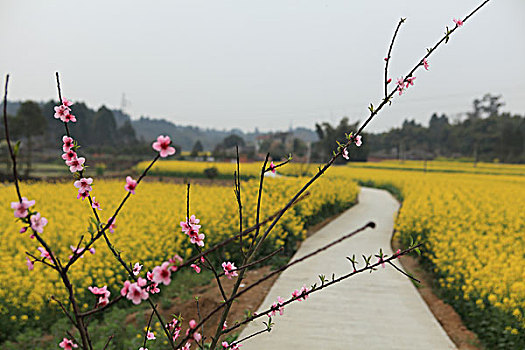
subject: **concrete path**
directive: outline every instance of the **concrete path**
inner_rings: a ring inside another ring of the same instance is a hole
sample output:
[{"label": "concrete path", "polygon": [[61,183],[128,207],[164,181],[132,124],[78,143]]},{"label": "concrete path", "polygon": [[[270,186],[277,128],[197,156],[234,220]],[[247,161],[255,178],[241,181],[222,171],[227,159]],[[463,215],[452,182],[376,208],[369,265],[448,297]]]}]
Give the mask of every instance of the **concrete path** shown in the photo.
[{"label": "concrete path", "polygon": [[[404,349],[430,349],[435,350],[456,348],[434,317],[410,280],[389,266],[372,273],[362,273],[317,293],[312,294],[307,301],[297,301],[287,306],[283,316],[276,315],[273,319],[275,325],[271,333],[265,333],[245,341],[241,350],[306,349]],[[381,247],[388,256],[392,254],[390,243],[395,215],[399,207],[397,202],[387,191],[363,188],[359,196],[359,203],[304,241],[294,258],[298,258],[345,234],[373,220],[377,225],[374,230],[369,229],[328,250],[283,272],[269,292],[259,311],[265,310],[280,296],[288,299],[295,288],[299,289],[304,283],[308,286],[319,281],[317,276],[322,273],[327,276],[345,274],[352,268],[344,256],[376,254]],[[262,320],[267,321],[266,317],[253,322],[242,332],[239,339],[264,328]]]}]

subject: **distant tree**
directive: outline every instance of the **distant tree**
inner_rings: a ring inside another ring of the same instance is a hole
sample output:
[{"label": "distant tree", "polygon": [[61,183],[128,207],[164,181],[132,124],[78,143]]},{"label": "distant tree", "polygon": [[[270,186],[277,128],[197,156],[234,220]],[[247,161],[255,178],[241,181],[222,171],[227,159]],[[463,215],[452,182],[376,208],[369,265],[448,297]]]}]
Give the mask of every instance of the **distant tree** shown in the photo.
[{"label": "distant tree", "polygon": [[119,139],[122,143],[127,144],[135,143],[137,141],[136,136],[135,130],[129,120],[126,120],[118,130],[118,133]]},{"label": "distant tree", "polygon": [[231,148],[236,146],[243,147],[245,146],[245,142],[243,138],[235,134],[231,134],[223,139],[222,144],[223,147],[227,149]]},{"label": "distant tree", "polygon": [[[320,124],[316,124],[316,131],[319,137],[319,141],[314,144],[313,147],[312,158],[317,161],[325,161],[327,157],[331,156],[333,151],[337,150],[337,143],[333,140],[336,140],[343,144],[347,142],[345,134],[349,133],[352,131],[356,131],[359,123],[349,124],[348,117],[343,117],[337,126],[335,127],[326,122]],[[367,134],[362,134],[364,141],[362,147],[350,146],[350,161],[366,161],[368,154]],[[339,158],[337,162],[341,164],[347,161]]]},{"label": "distant tree", "polygon": [[13,128],[18,136],[26,139],[27,148],[25,147],[26,164],[25,175],[29,176],[32,166],[33,137],[39,136],[43,136],[47,127],[47,122],[38,104],[32,101],[26,101],[21,104],[13,121],[15,122]]},{"label": "distant tree", "polygon": [[293,154],[297,155],[297,156],[301,157],[305,156],[308,150],[308,146],[302,139],[298,138],[294,138],[293,143]]},{"label": "distant tree", "polygon": [[117,133],[116,122],[112,112],[104,106],[103,106],[95,113],[93,121],[93,140],[95,144],[100,145],[115,145],[116,143]]},{"label": "distant tree", "polygon": [[192,148],[191,155],[191,156],[196,157],[198,156],[200,152],[203,152],[203,146],[200,140],[197,140],[194,144]]}]

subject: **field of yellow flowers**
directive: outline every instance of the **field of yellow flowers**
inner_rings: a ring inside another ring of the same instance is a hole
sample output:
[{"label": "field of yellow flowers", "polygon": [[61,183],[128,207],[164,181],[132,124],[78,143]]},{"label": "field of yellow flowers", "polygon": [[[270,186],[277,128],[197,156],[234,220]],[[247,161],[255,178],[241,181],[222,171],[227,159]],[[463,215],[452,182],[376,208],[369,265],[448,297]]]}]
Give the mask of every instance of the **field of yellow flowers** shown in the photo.
[{"label": "field of yellow flowers", "polygon": [[[194,178],[201,178],[206,177],[204,170],[211,168],[216,168],[218,172],[217,177],[225,179],[233,178],[234,171],[236,170],[236,163],[220,162],[202,162],[184,161],[162,160],[156,163],[150,170],[150,175],[167,176],[172,176]],[[318,167],[314,164],[293,163],[293,162],[279,168],[277,173],[288,176],[298,176],[310,174]],[[258,161],[251,163],[243,163],[241,170],[241,176],[246,179],[255,178],[259,178],[261,170],[261,165]],[[143,171],[149,164],[149,162],[141,162],[135,168],[139,172]]]},{"label": "field of yellow flowers", "polygon": [[[424,243],[423,260],[434,273],[441,296],[456,308],[466,322],[491,349],[519,348],[525,344],[525,182],[525,167],[493,164],[446,162],[429,162],[425,173],[422,162],[392,162],[353,164],[331,168],[312,188],[310,198],[300,203],[285,216],[264,248],[267,252],[282,245],[289,253],[304,236],[306,226],[347,207],[355,201],[358,189],[356,183],[386,188],[404,201],[396,222],[397,237],[406,244],[413,238]],[[185,218],[185,186],[166,183],[145,182],[141,184],[117,221],[117,231],[110,236],[127,261],[144,263],[145,269],[158,264],[176,253],[188,258],[193,248],[181,232],[178,223]],[[53,272],[38,266],[30,273],[25,266],[25,251],[36,253],[36,242],[19,233],[10,209],[6,206],[0,210],[0,221],[3,246],[0,252],[0,266],[8,266],[0,283],[0,322],[20,321],[27,322],[43,316],[49,308],[48,295],[65,298],[62,288]],[[70,252],[69,246],[76,244],[80,235],[85,233],[90,214],[89,208],[76,197],[76,189],[70,184],[35,183],[23,186],[24,195],[37,201],[38,210],[50,220],[44,234],[64,260]],[[192,189],[191,212],[201,219],[207,245],[217,242],[238,230],[237,212],[231,187],[194,185]],[[117,294],[124,274],[103,244],[98,243],[96,255],[87,254],[73,269],[73,279],[79,291],[86,291],[88,286],[107,284],[113,294]],[[305,182],[305,178],[285,176],[266,180],[263,215],[271,214]],[[214,165],[225,178],[234,171],[235,163],[196,163],[180,161],[162,161],[153,169],[157,174],[190,177],[194,174],[201,178],[204,169]],[[124,181],[106,180],[95,182],[93,193],[103,206],[102,217],[106,219],[124,195]],[[258,180],[243,181],[243,195],[245,199],[245,228],[253,223]],[[290,165],[277,169],[283,176],[317,172],[317,165]],[[260,163],[242,164],[241,171],[247,178],[259,177]],[[0,189],[0,197],[5,204],[16,199],[13,186],[5,186]],[[235,260],[234,250],[226,250],[223,258]]]},{"label": "field of yellow flowers", "polygon": [[[489,175],[479,175],[463,173],[408,171],[365,168],[355,165],[333,169],[332,174],[346,174],[362,183],[398,191],[404,202],[396,222],[397,235],[407,245],[413,236],[414,240],[425,242],[424,258],[437,277],[437,283],[446,301],[453,305],[470,327],[475,330],[491,349],[514,349],[525,344],[525,176]],[[500,172],[516,171],[516,166],[503,167]]]},{"label": "field of yellow flowers", "polygon": [[[124,259],[130,263],[139,262],[144,265],[144,269],[150,269],[176,254],[186,257],[192,255],[193,246],[181,231],[179,224],[186,216],[186,185],[143,181],[116,220],[116,230],[110,237]],[[0,202],[5,204],[0,209],[0,232],[2,244],[0,255],[3,277],[0,281],[0,325],[30,323],[45,317],[50,309],[56,313],[58,305],[49,303],[50,295],[66,301],[65,291],[55,272],[38,263],[32,272],[26,266],[25,251],[39,256],[38,243],[26,234],[17,233],[22,225],[14,219],[9,203],[17,199],[13,185],[0,186]],[[23,195],[36,201],[36,208],[49,222],[42,235],[62,261],[66,261],[71,253],[70,245],[76,246],[81,235],[85,234],[89,240],[87,229],[91,212],[89,205],[76,198],[77,189],[70,183],[35,183],[22,185]],[[319,217],[331,215],[348,207],[356,201],[358,187],[352,180],[339,178],[325,178],[312,186],[309,197],[295,206],[286,214],[275,228],[262,249],[267,253],[283,246],[289,253],[295,248],[296,242],[304,238],[307,225],[314,223]],[[203,186],[195,185],[191,187],[191,213],[200,218],[207,247],[238,232],[238,214],[232,186]],[[87,254],[74,265],[71,271],[71,277],[85,309],[92,308],[93,297],[86,287],[107,285],[113,296],[118,295],[126,274],[114,258],[101,240],[95,245],[96,251],[95,255]],[[301,178],[267,178],[265,182],[262,211],[262,218],[277,211],[306,181]],[[124,189],[125,182],[113,180],[94,181],[92,193],[101,204],[103,210],[99,212],[103,221],[107,220],[126,193]],[[255,209],[258,181],[252,180],[242,183],[244,206],[245,227],[255,224]],[[222,252],[222,258],[234,261],[239,248],[235,246]]]}]

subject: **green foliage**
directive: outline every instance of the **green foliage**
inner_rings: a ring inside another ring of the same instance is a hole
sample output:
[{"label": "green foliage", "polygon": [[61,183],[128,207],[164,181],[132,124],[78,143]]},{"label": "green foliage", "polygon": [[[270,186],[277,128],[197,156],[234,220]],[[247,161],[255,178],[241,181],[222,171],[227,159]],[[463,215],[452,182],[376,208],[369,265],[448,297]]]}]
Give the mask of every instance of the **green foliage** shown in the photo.
[{"label": "green foliage", "polygon": [[430,119],[428,128],[412,120],[405,120],[401,128],[395,128],[383,133],[371,135],[369,140],[371,152],[382,157],[394,157],[400,159],[431,159],[437,157],[471,157],[475,163],[479,161],[493,162],[496,158],[501,161],[510,163],[525,162],[525,117],[517,115],[513,116],[508,113],[500,113],[500,109],[503,105],[501,97],[488,94],[481,99],[474,100],[472,111],[467,113],[467,119],[451,122],[446,115],[433,114]]},{"label": "green foliage", "polygon": [[[353,131],[357,130],[359,121],[353,124],[349,124],[348,118],[344,116],[336,127],[328,123],[316,124],[316,131],[320,140],[312,145],[312,160],[315,161],[322,162],[326,161],[327,157],[332,156],[333,152],[337,150],[339,144],[346,144],[347,140],[346,135]],[[350,161],[366,161],[368,156],[368,134],[362,134],[364,142],[362,146],[358,147],[354,145],[350,145],[348,149],[350,156]],[[341,164],[347,161],[340,156],[336,162]]]},{"label": "green foliage", "polygon": [[210,179],[215,179],[218,175],[219,173],[217,168],[215,167],[210,167],[205,169],[204,168],[204,172],[203,170],[205,176]]}]

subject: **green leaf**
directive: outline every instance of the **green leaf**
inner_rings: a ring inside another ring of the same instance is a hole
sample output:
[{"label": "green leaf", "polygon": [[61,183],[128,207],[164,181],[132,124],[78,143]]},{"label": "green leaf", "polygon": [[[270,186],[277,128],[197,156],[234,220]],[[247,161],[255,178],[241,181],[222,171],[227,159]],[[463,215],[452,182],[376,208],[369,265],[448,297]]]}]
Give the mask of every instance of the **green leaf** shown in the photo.
[{"label": "green leaf", "polygon": [[19,150],[21,141],[19,141],[21,140],[17,141],[13,149],[13,153],[15,157],[18,155]]}]

